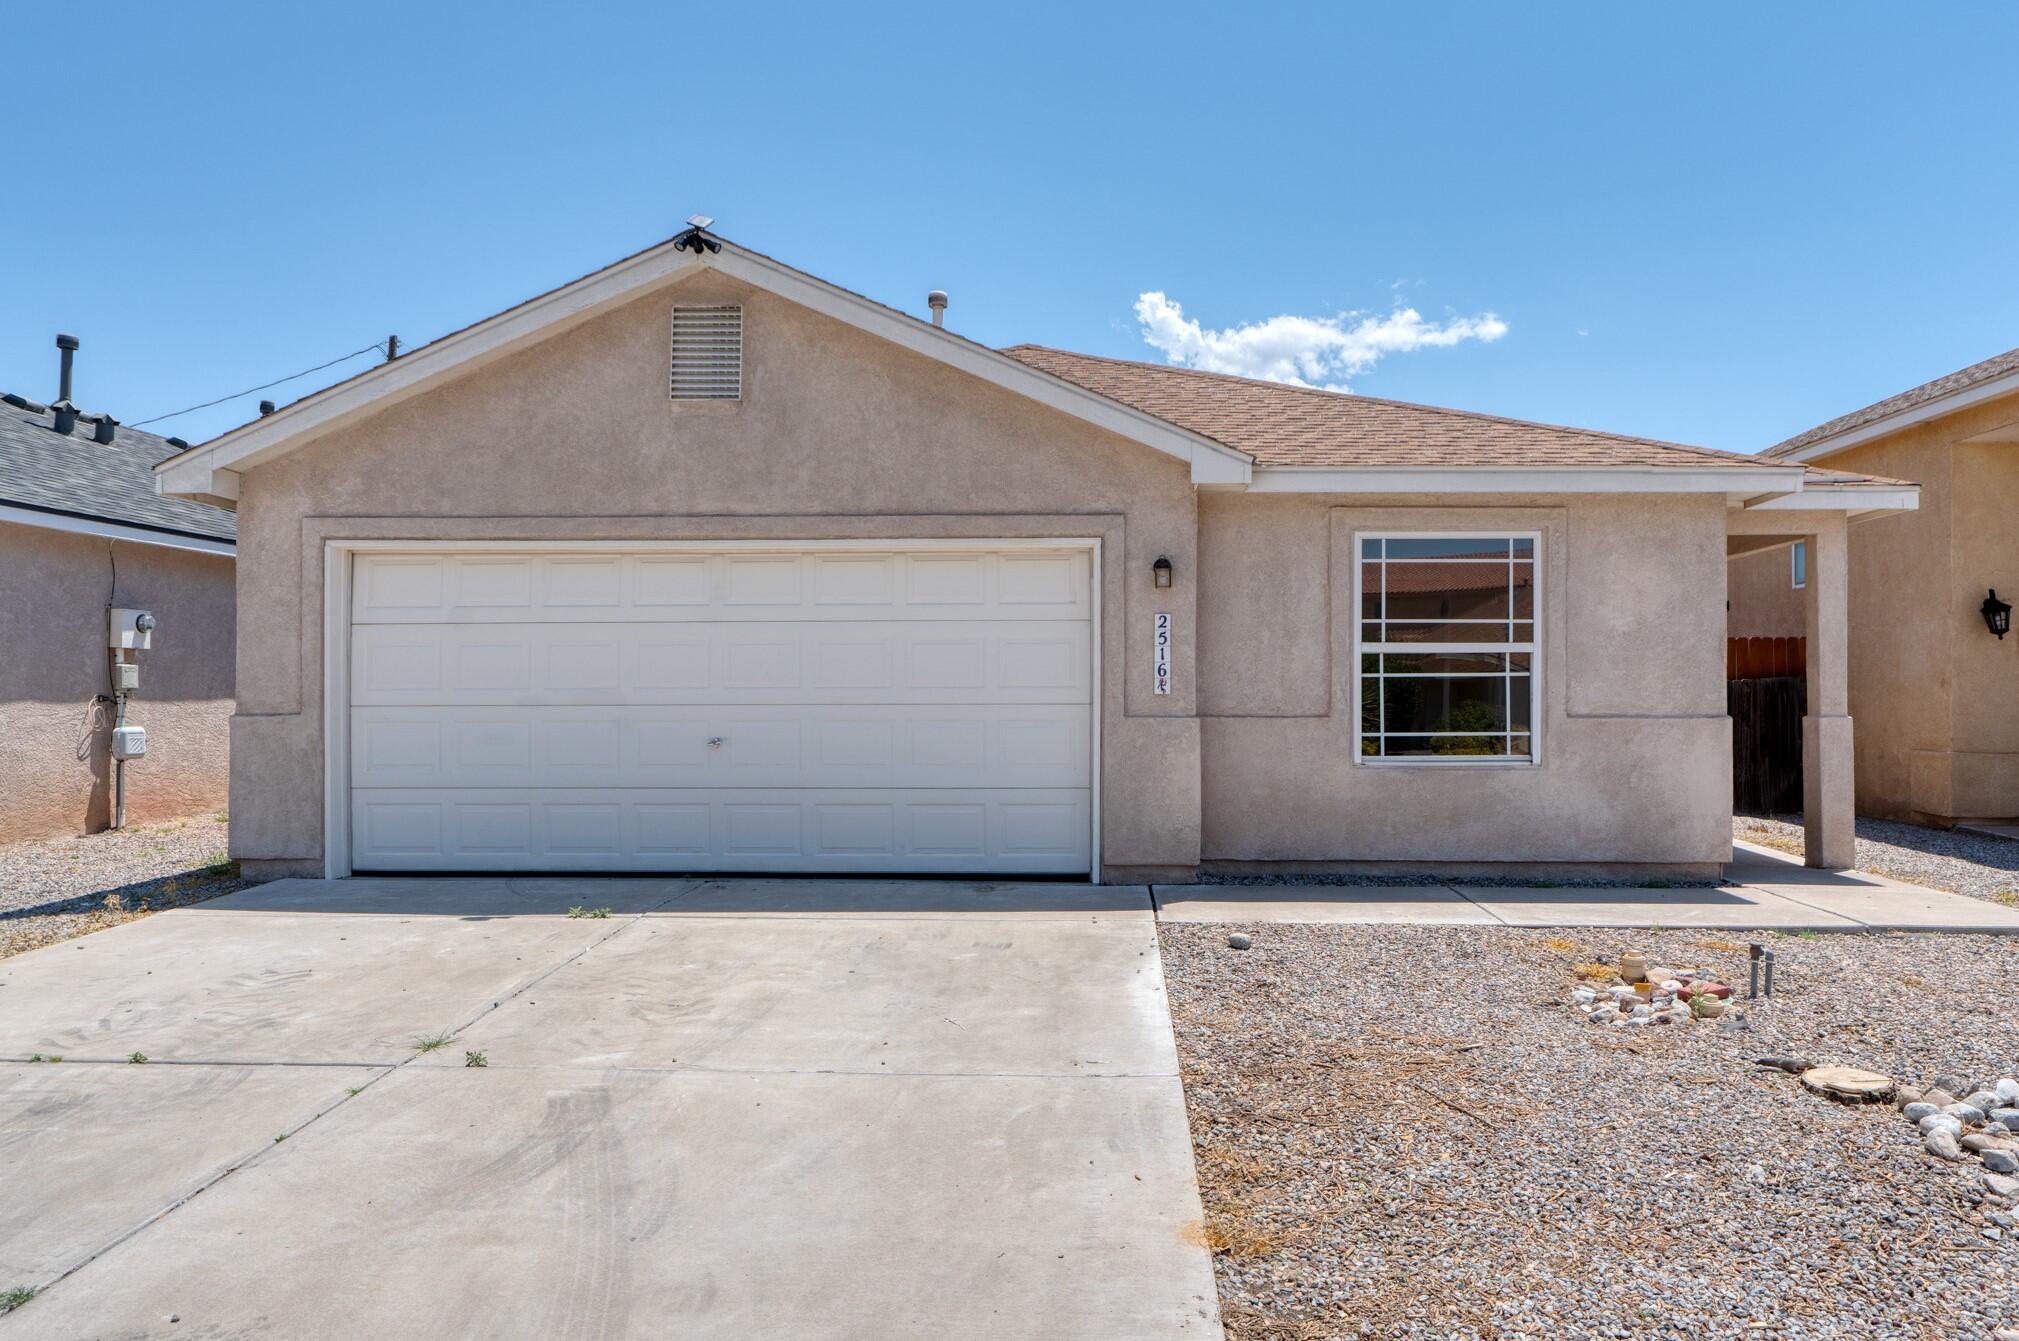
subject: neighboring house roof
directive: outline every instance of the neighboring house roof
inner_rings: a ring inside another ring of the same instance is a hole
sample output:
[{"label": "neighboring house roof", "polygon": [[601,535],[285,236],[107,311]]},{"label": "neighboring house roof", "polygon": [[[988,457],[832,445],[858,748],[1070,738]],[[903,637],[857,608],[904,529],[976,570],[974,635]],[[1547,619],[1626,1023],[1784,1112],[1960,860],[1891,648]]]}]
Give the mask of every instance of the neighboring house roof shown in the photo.
[{"label": "neighboring house roof", "polygon": [[[1393,560],[1385,567],[1374,563],[1362,564],[1362,592],[1368,594],[1386,592],[1392,594],[1434,594],[1489,591],[1504,592],[1530,584],[1533,576],[1526,574],[1516,576],[1511,569],[1508,557],[1503,554],[1480,562],[1454,562],[1448,559],[1435,562],[1412,562],[1407,559]],[[1532,560],[1525,558],[1515,562],[1532,565]]]},{"label": "neighboring house roof", "polygon": [[1066,352],[1023,344],[1000,352],[710,234],[706,251],[682,234],[229,431],[156,467],[158,489],[185,497],[235,499],[238,472],[297,449],[318,437],[668,284],[711,269],[1190,463],[1192,480],[1201,489],[1363,493],[1716,492],[1747,508],[1802,506],[1868,511],[1915,506],[1912,485],[1840,477],[1835,483],[1867,490],[1868,497],[1798,496],[1820,477],[1796,465],[1728,452]]},{"label": "neighboring house roof", "polygon": [[6,518],[104,534],[134,531],[128,538],[169,543],[180,538],[203,542],[189,547],[215,550],[235,544],[235,516],[225,509],[156,493],[152,467],[181,450],[176,444],[149,432],[118,425],[110,444],[93,441],[93,423],[83,420],[69,436],[55,431],[53,412],[0,401],[0,514]]},{"label": "neighboring house roof", "polygon": [[1985,399],[2019,390],[2019,349],[2013,349],[1818,425],[1761,452],[1762,457],[1803,460],[1847,447],[1918,420],[1959,410]]}]

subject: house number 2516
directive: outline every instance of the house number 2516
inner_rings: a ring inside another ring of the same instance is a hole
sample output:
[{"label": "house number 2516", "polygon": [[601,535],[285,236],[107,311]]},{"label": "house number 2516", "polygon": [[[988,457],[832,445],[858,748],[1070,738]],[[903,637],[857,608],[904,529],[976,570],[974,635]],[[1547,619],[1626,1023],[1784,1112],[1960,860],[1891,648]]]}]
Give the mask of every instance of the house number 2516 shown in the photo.
[{"label": "house number 2516", "polygon": [[1154,656],[1155,694],[1166,695],[1171,692],[1171,615],[1165,611],[1155,614],[1155,652]]}]

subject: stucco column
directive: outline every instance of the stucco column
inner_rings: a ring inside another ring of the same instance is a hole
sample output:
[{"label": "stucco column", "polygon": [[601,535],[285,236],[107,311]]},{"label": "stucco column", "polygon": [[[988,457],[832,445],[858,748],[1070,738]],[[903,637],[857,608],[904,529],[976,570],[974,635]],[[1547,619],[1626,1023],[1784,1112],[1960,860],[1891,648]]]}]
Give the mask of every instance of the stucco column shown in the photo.
[{"label": "stucco column", "polygon": [[1807,667],[1807,711],[1803,723],[1803,799],[1806,865],[1838,870],[1855,864],[1855,807],[1852,721],[1848,713],[1848,660],[1847,546],[1844,516],[1838,512],[1818,512],[1815,529],[1807,535],[1807,570],[1804,600]]}]

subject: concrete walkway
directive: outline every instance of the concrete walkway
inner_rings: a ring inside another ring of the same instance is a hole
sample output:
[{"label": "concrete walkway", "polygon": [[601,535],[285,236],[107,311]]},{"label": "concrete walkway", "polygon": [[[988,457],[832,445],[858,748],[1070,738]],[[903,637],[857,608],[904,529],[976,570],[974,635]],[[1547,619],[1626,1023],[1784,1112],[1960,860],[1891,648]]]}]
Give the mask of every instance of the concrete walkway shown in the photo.
[{"label": "concrete walkway", "polygon": [[1517,887],[1471,885],[1299,886],[1159,885],[1152,887],[1159,920],[1177,922],[1286,922],[1554,928],[1597,927],[1688,927],[1740,931],[1853,931],[1898,930],[2019,934],[2019,910],[1858,871],[1811,871],[1795,857],[1764,847],[1738,841],[1723,884],[1711,888]]},{"label": "concrete walkway", "polygon": [[1064,886],[775,881],[363,880],[274,884],[0,961],[0,1285],[41,1291],[0,1323],[0,1337],[1173,1338],[1221,1335],[1147,890]]}]

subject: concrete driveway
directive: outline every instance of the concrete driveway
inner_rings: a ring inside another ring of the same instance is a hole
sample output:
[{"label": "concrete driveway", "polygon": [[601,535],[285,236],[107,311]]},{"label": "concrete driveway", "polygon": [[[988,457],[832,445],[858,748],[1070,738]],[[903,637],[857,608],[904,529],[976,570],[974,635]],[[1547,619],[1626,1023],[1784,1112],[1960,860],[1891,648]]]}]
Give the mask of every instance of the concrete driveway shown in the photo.
[{"label": "concrete driveway", "polygon": [[0,962],[0,1285],[39,1293],[0,1321],[0,1337],[1121,1338],[1221,1335],[1147,890],[1053,885],[774,881],[287,880]]}]

